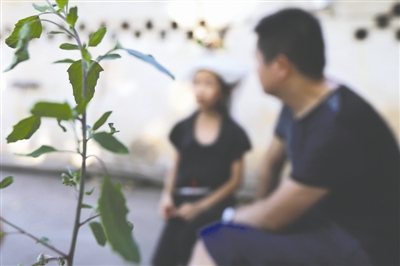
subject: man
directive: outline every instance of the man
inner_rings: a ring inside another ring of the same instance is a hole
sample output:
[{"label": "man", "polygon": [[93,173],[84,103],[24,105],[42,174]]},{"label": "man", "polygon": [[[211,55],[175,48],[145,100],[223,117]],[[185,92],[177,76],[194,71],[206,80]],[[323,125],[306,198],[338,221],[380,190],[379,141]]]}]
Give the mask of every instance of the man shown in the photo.
[{"label": "man", "polygon": [[[262,198],[250,205],[239,208],[235,211],[230,222],[214,224],[204,229],[193,253],[190,265],[399,265],[399,173],[400,153],[395,139],[385,123],[369,104],[345,86],[330,83],[322,76],[325,64],[324,45],[320,24],[310,13],[297,9],[285,9],[262,19],[256,28],[258,39],[257,54],[260,80],[265,92],[279,98],[284,104],[275,132],[275,136],[266,156],[266,172],[261,180],[259,194]],[[286,158],[292,166],[290,177],[279,182],[279,176]]]}]

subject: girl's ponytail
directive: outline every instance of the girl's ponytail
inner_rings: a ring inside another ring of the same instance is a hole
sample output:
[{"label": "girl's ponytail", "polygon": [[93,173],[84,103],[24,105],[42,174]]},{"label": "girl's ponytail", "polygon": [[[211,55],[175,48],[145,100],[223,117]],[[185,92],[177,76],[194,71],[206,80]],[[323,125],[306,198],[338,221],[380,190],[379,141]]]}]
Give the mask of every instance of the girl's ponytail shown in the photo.
[{"label": "girl's ponytail", "polygon": [[230,106],[231,102],[231,97],[233,89],[237,84],[229,84],[224,81],[221,77],[217,75],[218,80],[220,85],[221,93],[220,99],[217,102],[215,108],[221,115],[228,115],[229,113]]}]

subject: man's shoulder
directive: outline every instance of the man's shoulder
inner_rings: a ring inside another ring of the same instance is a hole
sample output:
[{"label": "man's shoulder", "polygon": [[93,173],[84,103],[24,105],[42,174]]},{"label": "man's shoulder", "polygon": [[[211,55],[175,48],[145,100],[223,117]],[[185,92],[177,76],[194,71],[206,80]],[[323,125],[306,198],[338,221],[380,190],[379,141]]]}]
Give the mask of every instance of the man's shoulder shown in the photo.
[{"label": "man's shoulder", "polygon": [[[345,86],[341,85],[312,113],[304,119],[308,134],[304,135],[306,137],[312,140],[313,144],[312,146],[319,148],[328,145],[330,146],[358,139],[359,135],[376,123],[371,121],[381,118],[379,116],[368,103],[360,96],[357,93]],[[283,116],[285,113],[285,108],[282,112]]]},{"label": "man's shoulder", "polygon": [[353,143],[364,149],[378,149],[392,150],[397,146],[397,142],[393,133],[384,119],[373,107],[373,106],[352,90],[342,85],[338,90],[326,103],[329,107],[324,110],[333,109],[331,117],[326,116],[327,119],[321,122],[319,130],[314,130],[315,134],[313,138],[331,146],[334,145],[343,145],[343,143]]},{"label": "man's shoulder", "polygon": [[338,109],[337,116],[337,120],[345,124],[350,125],[356,123],[365,122],[378,119],[378,121],[382,119],[375,109],[362,97],[358,93],[343,85],[339,89],[335,96],[331,98],[328,102],[329,106],[334,106]]}]

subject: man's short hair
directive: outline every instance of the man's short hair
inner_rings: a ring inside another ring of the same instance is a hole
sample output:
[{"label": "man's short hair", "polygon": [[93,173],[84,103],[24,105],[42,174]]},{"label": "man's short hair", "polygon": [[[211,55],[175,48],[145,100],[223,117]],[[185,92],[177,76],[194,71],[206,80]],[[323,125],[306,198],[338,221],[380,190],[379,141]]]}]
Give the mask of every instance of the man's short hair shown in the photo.
[{"label": "man's short hair", "polygon": [[258,49],[262,52],[265,63],[271,62],[278,54],[283,54],[295,65],[299,72],[310,79],[319,80],[323,78],[323,72],[325,64],[324,44],[321,27],[319,21],[311,14],[300,9],[291,8],[279,11],[262,19],[254,29],[258,35]]}]

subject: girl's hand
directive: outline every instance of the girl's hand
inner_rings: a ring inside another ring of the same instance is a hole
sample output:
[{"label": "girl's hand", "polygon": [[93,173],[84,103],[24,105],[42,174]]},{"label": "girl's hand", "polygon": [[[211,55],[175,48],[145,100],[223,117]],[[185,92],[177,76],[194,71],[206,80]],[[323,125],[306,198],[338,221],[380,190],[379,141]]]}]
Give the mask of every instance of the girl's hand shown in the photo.
[{"label": "girl's hand", "polygon": [[171,196],[167,195],[163,195],[161,198],[160,202],[159,209],[160,216],[164,219],[169,219],[174,216],[175,216],[176,212],[176,208],[175,207]]},{"label": "girl's hand", "polygon": [[198,204],[188,203],[183,203],[178,209],[176,213],[176,215],[182,218],[187,221],[189,221],[196,217],[198,214],[202,212],[202,210],[199,206]]}]

